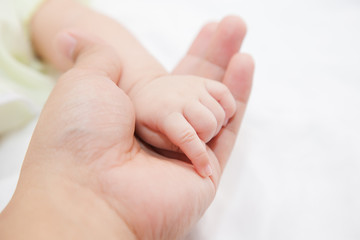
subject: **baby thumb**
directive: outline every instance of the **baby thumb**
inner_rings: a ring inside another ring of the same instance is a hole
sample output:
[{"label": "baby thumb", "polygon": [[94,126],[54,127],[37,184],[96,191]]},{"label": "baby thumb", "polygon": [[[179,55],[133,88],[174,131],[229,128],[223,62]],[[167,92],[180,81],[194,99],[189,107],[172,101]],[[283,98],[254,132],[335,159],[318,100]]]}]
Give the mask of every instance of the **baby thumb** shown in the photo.
[{"label": "baby thumb", "polygon": [[70,63],[66,70],[70,69],[72,67],[92,72],[93,73],[104,75],[109,78],[117,84],[120,78],[121,72],[121,65],[120,60],[114,49],[110,45],[106,44],[103,40],[95,36],[81,32],[77,31],[66,31],[60,33],[57,38],[58,45],[62,54]]}]

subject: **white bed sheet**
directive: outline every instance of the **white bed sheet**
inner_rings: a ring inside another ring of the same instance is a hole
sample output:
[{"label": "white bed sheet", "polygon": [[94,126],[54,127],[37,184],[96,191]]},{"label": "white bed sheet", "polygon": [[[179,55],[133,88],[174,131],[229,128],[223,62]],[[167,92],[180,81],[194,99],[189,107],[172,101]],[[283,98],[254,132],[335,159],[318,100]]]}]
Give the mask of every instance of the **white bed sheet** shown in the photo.
[{"label": "white bed sheet", "polygon": [[[263,240],[268,239],[360,239],[360,56],[360,0],[311,0],[295,1],[277,0],[273,1],[259,0],[248,1],[240,0],[174,0],[98,1],[94,3],[100,10],[116,18],[128,27],[149,50],[170,70],[181,57],[202,24],[210,20],[218,20],[227,14],[238,14],[247,21],[248,33],[242,50],[251,53],[256,61],[256,72],[252,96],[239,138],[222,180],[218,194],[213,204],[188,239],[234,240],[239,239]],[[0,210],[7,203],[15,186],[22,159],[34,124],[1,140],[0,149]]]}]

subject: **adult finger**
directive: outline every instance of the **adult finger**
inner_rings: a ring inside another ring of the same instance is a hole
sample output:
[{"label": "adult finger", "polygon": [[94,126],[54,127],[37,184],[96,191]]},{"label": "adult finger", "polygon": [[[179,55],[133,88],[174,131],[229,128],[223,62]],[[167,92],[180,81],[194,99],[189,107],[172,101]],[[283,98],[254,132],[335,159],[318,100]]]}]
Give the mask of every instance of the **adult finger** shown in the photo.
[{"label": "adult finger", "polygon": [[103,41],[97,37],[82,32],[69,30],[61,33],[57,36],[57,40],[61,51],[64,56],[68,59],[70,63],[67,68],[75,67],[75,69],[80,69],[88,71],[92,73],[103,75],[109,78],[117,84],[119,82],[121,71],[121,63],[119,58],[113,49]]},{"label": "adult finger", "polygon": [[239,51],[241,45],[246,33],[246,26],[244,22],[240,17],[234,16],[227,16],[220,22],[216,31],[209,45],[207,53],[205,59],[214,64],[226,70],[230,60],[235,53]]},{"label": "adult finger", "polygon": [[203,27],[198,34],[190,47],[187,54],[201,58],[205,58],[207,50],[210,43],[210,38],[211,40],[213,36],[216,31],[218,24],[217,22],[210,22]]},{"label": "adult finger", "polygon": [[254,62],[251,56],[246,54],[236,54],[231,60],[229,64],[228,69],[224,77],[223,83],[228,87],[236,100],[237,108],[236,112],[233,118],[229,121],[228,125],[219,132],[219,133],[208,145],[213,152],[217,158],[220,166],[220,170],[222,171],[230,155],[235,142],[240,125],[242,121],[248,100],[250,94],[252,83],[254,68]]},{"label": "adult finger", "polygon": [[227,16],[219,23],[212,23],[205,26],[198,35],[191,46],[187,54],[176,67],[173,72],[175,74],[190,74],[220,81],[222,80],[228,64],[233,55],[237,53],[239,50],[246,32],[246,27],[244,21],[240,18],[236,16]]}]

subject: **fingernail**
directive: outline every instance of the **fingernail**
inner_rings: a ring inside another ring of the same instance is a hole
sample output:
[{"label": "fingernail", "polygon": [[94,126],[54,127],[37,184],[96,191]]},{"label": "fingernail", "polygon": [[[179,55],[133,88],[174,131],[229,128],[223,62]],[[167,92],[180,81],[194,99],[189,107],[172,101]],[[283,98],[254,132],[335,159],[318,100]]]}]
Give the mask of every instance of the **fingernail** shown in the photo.
[{"label": "fingernail", "polygon": [[72,36],[68,34],[67,35],[68,46],[68,50],[67,53],[68,55],[72,60],[73,56],[77,42],[77,40]]},{"label": "fingernail", "polygon": [[210,165],[211,164],[207,164],[207,165],[204,170],[205,176],[208,177],[212,175],[213,173],[212,169]]},{"label": "fingernail", "polygon": [[67,33],[62,33],[59,39],[60,48],[63,53],[67,57],[71,59],[73,59],[73,56],[77,42],[77,41],[71,34]]}]

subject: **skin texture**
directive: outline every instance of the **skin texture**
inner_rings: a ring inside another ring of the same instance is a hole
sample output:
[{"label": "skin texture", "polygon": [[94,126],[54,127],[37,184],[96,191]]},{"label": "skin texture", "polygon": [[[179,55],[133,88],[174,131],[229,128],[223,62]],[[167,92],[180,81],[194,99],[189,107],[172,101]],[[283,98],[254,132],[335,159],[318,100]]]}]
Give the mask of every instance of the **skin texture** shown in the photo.
[{"label": "skin texture", "polygon": [[197,170],[205,177],[211,175],[211,168],[208,168],[210,172],[204,172],[209,162],[209,157],[206,151],[205,143],[209,142],[220,130],[233,115],[236,109],[236,103],[227,87],[219,82],[207,79],[191,76],[170,75],[154,79],[130,96],[135,108],[136,116],[136,130],[139,137],[147,143],[158,148],[176,151],[179,149],[191,160]]},{"label": "skin texture", "polygon": [[[208,25],[202,30],[188,53],[175,70],[180,74],[194,74],[191,69],[200,69],[196,66],[209,66],[208,71],[195,73],[200,76],[212,71],[219,74],[217,79],[227,85],[236,99],[237,111],[226,127],[221,129],[218,135],[208,145],[207,149],[214,172],[210,178],[202,178],[194,170],[191,164],[180,160],[180,155],[164,153],[160,155],[142,144],[134,137],[135,119],[133,106],[129,98],[117,85],[121,68],[118,58],[110,47],[81,34],[75,36],[77,43],[73,56],[76,62],[75,66],[60,78],[41,115],[26,156],[18,186],[12,200],[0,217],[0,239],[7,239],[53,239],[98,239],[106,235],[106,239],[181,239],[198,220],[214,198],[222,172],[231,152],[244,112],[251,86],[253,70],[253,61],[248,55],[234,53],[224,68],[218,68],[205,58],[208,47],[204,49],[196,46],[199,41],[204,41],[203,34],[210,34],[214,37],[225,28],[233,26],[223,21],[214,29]],[[237,18],[237,28],[245,26]],[[233,45],[243,39],[233,38]],[[68,48],[72,45],[64,39]],[[72,52],[65,47],[63,52]]]},{"label": "skin texture", "polygon": [[[62,65],[63,69],[69,69],[58,81],[44,108],[31,141],[21,173],[20,180],[13,198],[0,217],[0,239],[181,239],[201,217],[214,198],[223,170],[232,150],[245,109],[250,91],[254,66],[252,59],[248,55],[237,53],[245,34],[245,26],[241,19],[234,17],[227,17],[220,22],[207,25],[199,33],[188,53],[174,70],[174,75],[194,76],[219,81],[228,87],[236,101],[236,112],[225,127],[221,128],[217,136],[207,143],[206,150],[213,172],[211,176],[204,178],[198,175],[193,166],[185,156],[176,152],[170,152],[150,147],[134,136],[135,126],[135,109],[131,99],[126,94],[126,85],[119,89],[120,82],[129,77],[138,77],[142,79],[154,79],[164,74],[143,48],[130,41],[126,32],[120,31],[129,50],[133,47],[140,57],[148,59],[153,68],[139,72],[140,65],[133,65],[130,54],[127,60],[122,45],[108,40],[106,33],[101,37],[90,32],[80,24],[68,30],[57,21],[47,36],[35,35],[37,27],[43,26],[35,24],[34,34],[38,53],[56,66]],[[147,73],[142,76],[135,76],[136,72]],[[55,44],[57,50],[52,51],[51,44]],[[117,30],[119,25],[112,25]]]},{"label": "skin texture", "polygon": [[[34,45],[40,56],[61,70],[67,69],[72,66],[72,62],[58,54],[54,50],[54,40],[59,32],[69,30],[86,32],[100,38],[115,49],[123,66],[123,70],[118,84],[130,98],[134,105],[136,117],[136,133],[143,141],[157,148],[185,153],[201,176],[206,177],[212,174],[212,170],[209,164],[209,158],[205,146],[234,115],[236,108],[235,100],[226,86],[222,83],[216,80],[221,74],[214,75],[210,72],[207,76],[195,76],[196,74],[183,74],[179,72],[167,73],[157,61],[150,56],[147,52],[125,28],[115,21],[82,6],[71,0],[48,0],[40,9],[36,15],[32,24]],[[213,64],[218,71],[225,67],[233,53],[238,51],[241,42],[228,45],[227,39],[241,39],[245,33],[240,29],[232,27],[228,32],[225,28],[209,44],[213,46],[224,44],[220,49],[226,49],[226,53],[216,47],[208,52],[205,59]],[[234,17],[226,20],[230,24],[239,20]],[[210,68],[202,66],[204,68],[200,72]]]}]

